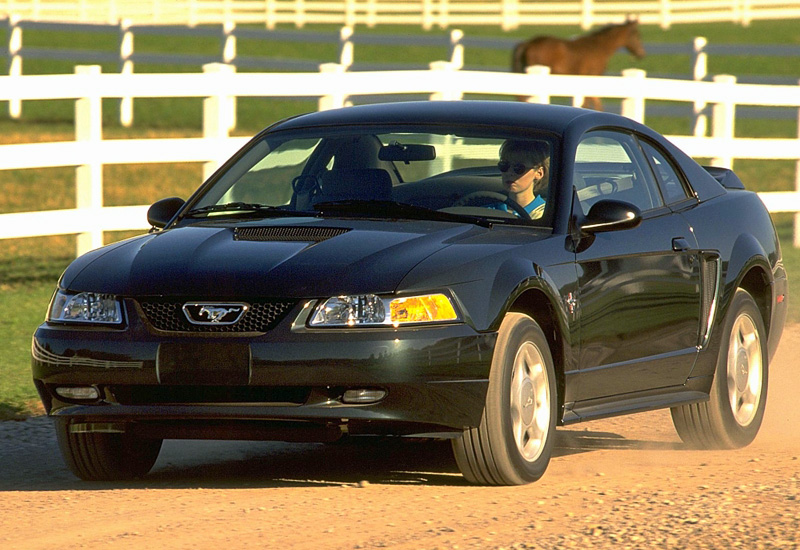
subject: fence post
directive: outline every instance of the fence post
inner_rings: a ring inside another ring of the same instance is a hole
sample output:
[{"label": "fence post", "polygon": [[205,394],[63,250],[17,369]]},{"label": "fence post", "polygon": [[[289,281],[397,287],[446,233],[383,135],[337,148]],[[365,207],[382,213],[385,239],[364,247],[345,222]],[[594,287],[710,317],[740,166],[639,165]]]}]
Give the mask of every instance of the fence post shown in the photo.
[{"label": "fence post", "polygon": [[[119,69],[121,75],[132,75],[134,71],[134,63],[132,59],[134,48],[134,35],[130,28],[131,24],[131,19],[124,19],[119,22],[119,42],[120,62]],[[130,127],[133,122],[133,98],[129,96],[120,98],[119,102],[120,120],[120,124],[124,127]]]},{"label": "fence post", "polygon": [[[237,55],[237,44],[235,32],[236,24],[232,19],[224,22],[222,26],[221,45],[221,56],[222,64],[229,67],[223,71],[235,72],[236,70],[234,63]],[[235,129],[237,124],[237,98],[234,96],[229,96],[225,101],[228,111],[229,130]]]},{"label": "fence post", "polygon": [[[98,94],[90,95],[97,87],[88,83],[80,89],[87,91],[87,96],[77,99],[75,105],[75,140],[81,143],[84,149],[93,150],[102,140],[102,100]],[[90,163],[76,167],[76,209],[89,209],[87,216],[93,216],[91,210],[103,208],[103,165],[95,156]],[[78,234],[77,239],[76,252],[78,256],[103,245],[103,232],[101,228],[90,232]],[[75,66],[75,74],[89,77],[101,74],[101,68],[98,64],[91,66]]]},{"label": "fence post", "polygon": [[459,70],[463,68],[464,60],[464,47],[461,42],[464,36],[463,30],[455,29],[450,32],[450,62],[454,69]]},{"label": "fence post", "polygon": [[645,115],[645,101],[642,89],[642,85],[646,77],[646,71],[639,69],[626,69],[622,71],[622,76],[626,79],[624,85],[628,91],[629,97],[622,99],[621,110],[621,114],[637,122],[644,123]]},{"label": "fence post", "polygon": [[[109,0],[107,16],[106,20],[109,25],[113,25],[118,23],[120,19],[119,16],[119,11],[117,3],[117,0]],[[34,17],[38,19],[41,16],[37,13],[36,13]],[[37,0],[37,8],[39,2]]]},{"label": "fence post", "polygon": [[188,8],[187,21],[187,25],[192,28],[196,27],[198,23],[198,19],[197,15],[198,11],[197,0],[189,0]]},{"label": "fence post", "polygon": [[356,17],[356,4],[355,0],[345,0],[344,11],[344,22],[345,26],[349,27],[353,27],[357,24]]},{"label": "fence post", "polygon": [[[794,218],[794,240],[793,244],[795,248],[800,248],[800,213],[795,213]],[[795,191],[800,193],[800,159],[797,159],[795,167]],[[797,136],[800,141],[800,108],[798,108],[798,125]],[[800,79],[797,84],[800,86]]]},{"label": "fence post", "polygon": [[[706,37],[695,37],[693,44],[693,79],[696,81],[704,81],[707,75],[707,54],[705,50],[707,43]],[[695,101],[693,109],[693,135],[697,137],[704,137],[707,132],[707,128],[708,124],[706,111],[707,103],[703,101]]]},{"label": "fence post", "polygon": [[227,20],[222,24],[221,31],[221,61],[225,64],[233,64],[237,55],[237,44],[235,32],[236,24],[233,20]]},{"label": "fence post", "polygon": [[302,28],[305,26],[306,20],[305,4],[304,0],[295,0],[295,26],[298,28]]},{"label": "fence post", "polygon": [[502,0],[501,9],[501,28],[505,31],[517,29],[519,26],[519,0]]},{"label": "fence post", "polygon": [[[431,101],[461,100],[463,96],[463,92],[452,90],[443,90],[441,91],[432,93],[430,97]],[[448,61],[435,61],[428,64],[431,71],[443,71],[450,72],[458,70],[458,68]]]},{"label": "fence post", "polygon": [[370,28],[374,28],[377,23],[377,0],[367,0],[366,25]]},{"label": "fence post", "polygon": [[[203,98],[203,139],[228,139],[231,125],[230,97],[222,95],[218,95]],[[235,72],[235,67],[218,63],[203,64],[203,72],[217,78],[225,78]],[[221,164],[224,159],[219,158],[203,164],[203,180],[208,179]]]},{"label": "fence post", "polygon": [[671,28],[671,11],[670,0],[660,0],[660,27],[665,30]]},{"label": "fence post", "polygon": [[[318,110],[320,111],[344,107],[346,104],[346,96],[340,92],[335,92],[327,95],[320,96],[318,100]],[[337,63],[325,63],[319,65],[320,73],[333,75],[345,73],[346,67]]]},{"label": "fence post", "polygon": [[276,23],[276,0],[265,0],[265,27],[269,30],[274,30]]},{"label": "fence post", "polygon": [[742,0],[741,13],[741,25],[744,27],[749,27],[752,20],[752,0]]},{"label": "fence post", "polygon": [[345,71],[350,69],[354,60],[354,46],[351,40],[353,33],[353,27],[349,26],[344,26],[340,30],[339,64],[343,66]]},{"label": "fence post", "polygon": [[[525,69],[527,75],[535,75],[541,77],[545,77],[550,75],[550,67],[542,65],[535,65],[529,66]],[[527,97],[524,101],[531,103],[546,104],[550,104],[550,95],[546,93],[539,93]],[[531,89],[541,89],[544,87],[532,85]]]},{"label": "fence post", "polygon": [[[8,53],[9,65],[8,76],[22,76],[22,58],[21,54],[22,44],[22,37],[21,18],[17,15],[11,15],[8,20]],[[20,119],[22,112],[22,101],[18,99],[13,99],[9,101],[9,117],[13,119]]]},{"label": "fence post", "polygon": [[[712,137],[716,143],[728,141],[734,139],[735,112],[736,104],[726,99],[720,99],[713,105],[712,114]],[[718,75],[713,78],[714,82],[718,84],[715,95],[720,98],[727,98],[731,95],[726,88],[735,86],[736,81],[736,77],[732,75]],[[711,165],[729,168],[733,168],[733,157],[729,154],[725,154],[711,159]],[[729,148],[723,147],[727,152]]]},{"label": "fence post", "polygon": [[422,5],[421,22],[423,30],[430,30],[433,25],[433,0],[422,0]]},{"label": "fence post", "polygon": [[582,0],[581,12],[580,17],[580,25],[583,30],[587,30],[591,28],[593,24],[593,16],[592,12],[593,4],[593,0]]},{"label": "fence post", "polygon": [[439,18],[438,25],[440,29],[445,29],[449,27],[450,23],[450,11],[449,0],[439,0]]}]

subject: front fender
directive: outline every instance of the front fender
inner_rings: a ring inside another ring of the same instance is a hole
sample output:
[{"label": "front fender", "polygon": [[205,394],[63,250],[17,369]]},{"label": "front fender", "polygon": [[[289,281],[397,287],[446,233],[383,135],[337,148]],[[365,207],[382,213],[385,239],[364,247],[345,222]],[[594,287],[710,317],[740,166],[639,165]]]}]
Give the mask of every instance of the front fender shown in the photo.
[{"label": "front fender", "polygon": [[[567,305],[562,297],[575,289],[574,265],[555,266],[547,269],[537,264],[524,261],[518,258],[507,259],[498,271],[492,290],[492,297],[490,301],[490,308],[495,314],[490,326],[490,330],[498,330],[503,318],[507,312],[515,308],[516,304],[528,293],[535,292],[541,295],[546,299],[555,315],[553,321],[562,332],[569,331],[570,314],[567,310]],[[559,277],[558,272],[562,272],[566,273],[572,271],[572,277]],[[554,275],[547,270],[557,271]]]}]

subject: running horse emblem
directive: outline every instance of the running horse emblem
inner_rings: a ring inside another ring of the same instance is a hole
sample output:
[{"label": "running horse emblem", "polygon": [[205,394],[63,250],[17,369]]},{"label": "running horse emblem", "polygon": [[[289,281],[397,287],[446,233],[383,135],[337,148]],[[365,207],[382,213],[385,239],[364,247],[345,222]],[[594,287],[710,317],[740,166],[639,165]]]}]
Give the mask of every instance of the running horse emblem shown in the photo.
[{"label": "running horse emblem", "polygon": [[[563,39],[550,36],[538,36],[517,44],[514,49],[512,57],[512,71],[524,73],[527,66],[544,65],[550,67],[551,74],[596,75],[604,74],[610,58],[619,48],[625,48],[638,59],[644,58],[646,52],[641,41],[637,19],[629,17],[625,23],[606,26],[597,30],[573,39]],[[584,101],[584,107],[602,110],[602,103],[598,97],[587,97]]]}]

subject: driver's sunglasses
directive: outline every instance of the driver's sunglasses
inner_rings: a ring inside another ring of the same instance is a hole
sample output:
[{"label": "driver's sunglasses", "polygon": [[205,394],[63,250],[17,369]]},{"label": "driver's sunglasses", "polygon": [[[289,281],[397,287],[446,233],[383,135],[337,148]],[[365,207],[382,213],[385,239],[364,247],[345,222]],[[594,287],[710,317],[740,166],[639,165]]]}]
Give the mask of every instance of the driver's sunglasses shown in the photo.
[{"label": "driver's sunglasses", "polygon": [[534,167],[534,166],[529,167],[521,163],[515,163],[513,164],[506,160],[500,160],[497,164],[499,170],[504,173],[511,169],[517,176],[522,175]]}]

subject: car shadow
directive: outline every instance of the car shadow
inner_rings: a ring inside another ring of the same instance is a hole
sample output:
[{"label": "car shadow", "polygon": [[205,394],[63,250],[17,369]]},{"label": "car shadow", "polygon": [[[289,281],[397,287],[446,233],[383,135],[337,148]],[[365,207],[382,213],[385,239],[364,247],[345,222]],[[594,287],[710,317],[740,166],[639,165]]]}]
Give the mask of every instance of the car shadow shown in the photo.
[{"label": "car shadow", "polygon": [[[35,446],[16,451],[10,462],[19,462],[18,468],[8,467],[0,471],[0,490],[34,491],[91,490],[114,488],[265,488],[327,486],[349,486],[358,487],[370,484],[425,485],[436,486],[466,486],[466,482],[459,472],[448,441],[399,438],[353,437],[331,444],[223,441],[166,441],[153,471],[141,479],[125,482],[84,482],[76,479],[63,464],[54,440],[45,444],[39,440]],[[557,430],[553,459],[603,450],[675,450],[683,448],[682,444],[657,440],[647,441],[631,439],[610,431],[595,431]]]}]

